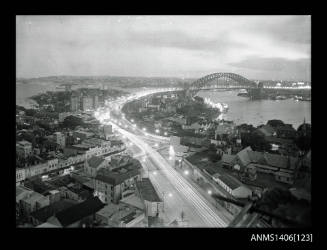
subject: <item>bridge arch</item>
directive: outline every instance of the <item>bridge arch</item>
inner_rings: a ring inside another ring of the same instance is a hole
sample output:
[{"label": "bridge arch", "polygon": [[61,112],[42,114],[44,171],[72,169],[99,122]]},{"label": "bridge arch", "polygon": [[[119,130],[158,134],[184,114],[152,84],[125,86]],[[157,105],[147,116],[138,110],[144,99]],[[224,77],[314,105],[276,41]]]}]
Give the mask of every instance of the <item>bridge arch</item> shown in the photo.
[{"label": "bridge arch", "polygon": [[247,89],[258,88],[257,83],[246,78],[240,75],[233,73],[212,73],[214,74],[207,75],[194,81],[190,86],[188,86],[187,90],[194,92],[198,92],[201,88],[205,87],[205,85],[213,80],[215,80],[221,78],[226,78],[234,80],[234,81],[238,84],[233,87],[238,88],[243,88]]}]

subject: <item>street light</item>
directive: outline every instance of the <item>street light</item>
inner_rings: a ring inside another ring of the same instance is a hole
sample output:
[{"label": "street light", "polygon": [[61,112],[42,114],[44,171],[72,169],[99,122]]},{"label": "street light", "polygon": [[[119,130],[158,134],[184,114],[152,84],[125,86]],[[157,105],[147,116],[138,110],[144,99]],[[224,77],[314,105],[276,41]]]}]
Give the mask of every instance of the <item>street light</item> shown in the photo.
[{"label": "street light", "polygon": [[166,132],[164,132],[164,135],[167,136],[169,134]]},{"label": "street light", "polygon": [[209,190],[207,191],[210,196],[212,193],[212,192],[213,191]]},{"label": "street light", "polygon": [[188,175],[189,173],[188,169],[187,171],[186,169],[184,172],[185,175]]},{"label": "street light", "polygon": [[168,196],[171,197],[173,196],[172,193],[169,193]]},{"label": "street light", "polygon": [[157,134],[161,132],[159,131],[161,130],[157,129],[155,131]]},{"label": "street light", "polygon": [[146,128],[145,127],[141,130],[146,131]]}]

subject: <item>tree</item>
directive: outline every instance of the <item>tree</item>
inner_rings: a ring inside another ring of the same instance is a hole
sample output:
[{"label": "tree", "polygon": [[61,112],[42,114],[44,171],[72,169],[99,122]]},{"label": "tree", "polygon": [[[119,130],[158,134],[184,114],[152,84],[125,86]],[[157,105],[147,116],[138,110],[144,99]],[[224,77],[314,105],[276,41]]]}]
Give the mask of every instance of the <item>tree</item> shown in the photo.
[{"label": "tree", "polygon": [[297,135],[295,139],[295,143],[298,147],[301,150],[306,152],[310,150],[311,148],[311,125],[309,124],[303,123],[305,124],[300,125],[298,129],[297,130]]},{"label": "tree", "polygon": [[69,116],[65,118],[63,122],[63,127],[72,128],[70,129],[75,129],[75,127],[79,126],[83,126],[84,124],[83,120],[81,118],[74,116]]},{"label": "tree", "polygon": [[36,110],[32,109],[26,109],[25,115],[26,114],[28,116],[36,116],[34,115],[38,112]]},{"label": "tree", "polygon": [[274,119],[273,120],[269,120],[267,123],[267,125],[269,125],[275,128],[280,126],[284,126],[284,122],[280,120]]},{"label": "tree", "polygon": [[216,145],[212,143],[209,145],[209,146],[208,150],[211,151],[216,151]]},{"label": "tree", "polygon": [[271,149],[271,145],[266,141],[264,137],[254,132],[250,133],[243,133],[241,134],[242,146],[244,147],[251,146],[252,149],[256,151],[267,151]]},{"label": "tree", "polygon": [[201,103],[204,103],[204,99],[202,97],[196,96],[195,95],[194,100]]}]

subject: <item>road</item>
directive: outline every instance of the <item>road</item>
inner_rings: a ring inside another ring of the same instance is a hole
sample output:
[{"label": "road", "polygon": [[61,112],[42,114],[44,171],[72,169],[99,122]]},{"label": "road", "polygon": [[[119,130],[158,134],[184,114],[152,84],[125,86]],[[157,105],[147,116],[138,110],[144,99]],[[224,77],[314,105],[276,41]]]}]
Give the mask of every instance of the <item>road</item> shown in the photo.
[{"label": "road", "polygon": [[[103,123],[107,123],[112,125],[114,130],[130,141],[133,145],[132,150],[136,145],[146,156],[141,161],[144,168],[147,170],[149,178],[156,188],[159,194],[164,199],[164,212],[163,216],[166,223],[180,218],[180,215],[183,210],[189,227],[227,227],[229,221],[218,211],[216,207],[203,197],[201,193],[178,173],[156,149],[149,145],[149,144],[145,138],[151,138],[152,142],[156,140],[167,143],[167,139],[163,140],[159,137],[150,135],[137,129],[131,131],[130,126],[133,125],[124,119],[117,120],[113,122],[109,121],[104,122],[102,117],[110,117],[110,115],[104,112],[110,112],[108,109],[102,112],[96,112],[95,116]],[[121,107],[123,102],[121,101],[115,104]],[[109,106],[113,107],[113,103]]]}]

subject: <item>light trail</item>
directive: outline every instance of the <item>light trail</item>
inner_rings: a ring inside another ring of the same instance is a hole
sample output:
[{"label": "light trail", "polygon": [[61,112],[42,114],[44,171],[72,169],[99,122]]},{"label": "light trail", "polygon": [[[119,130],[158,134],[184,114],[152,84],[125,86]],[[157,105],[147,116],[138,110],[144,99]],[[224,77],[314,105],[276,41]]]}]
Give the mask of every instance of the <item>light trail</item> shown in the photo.
[{"label": "light trail", "polygon": [[[213,205],[208,202],[205,198],[172,167],[159,153],[145,142],[143,140],[142,136],[138,136],[122,128],[114,123],[105,121],[105,118],[111,115],[107,113],[111,112],[107,109],[108,110],[99,110],[95,112],[95,116],[101,123],[106,124],[111,124],[115,130],[123,135],[123,137],[127,137],[133,144],[140,148],[142,153],[149,156],[149,158],[160,171],[162,173],[166,176],[168,180],[178,192],[185,201],[189,201],[188,205],[189,204],[193,206],[195,210],[192,210],[192,213],[196,213],[205,222],[207,226],[214,227],[225,227],[229,224],[221,218],[217,213],[218,212]],[[137,99],[144,95],[148,95],[150,93],[143,93],[143,95],[134,96],[131,98],[126,98],[114,103],[115,106],[121,107],[123,103],[132,99]],[[149,135],[146,137],[153,137],[150,139],[163,140],[163,138],[166,143],[170,138],[147,134]],[[126,123],[130,124],[129,120],[123,119]]]},{"label": "light trail", "polygon": [[152,149],[151,147],[131,133],[124,130],[117,126],[116,130],[130,139],[133,143],[143,149],[162,171],[167,177],[173,185],[186,199],[190,200],[198,213],[210,226],[219,227],[226,227],[227,223],[220,218],[210,207],[198,191],[192,186],[183,178],[179,176],[179,173],[174,170],[159,153]]}]

